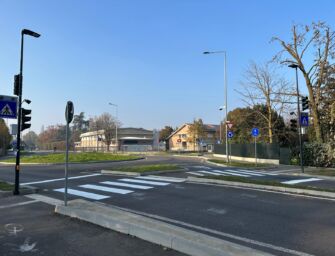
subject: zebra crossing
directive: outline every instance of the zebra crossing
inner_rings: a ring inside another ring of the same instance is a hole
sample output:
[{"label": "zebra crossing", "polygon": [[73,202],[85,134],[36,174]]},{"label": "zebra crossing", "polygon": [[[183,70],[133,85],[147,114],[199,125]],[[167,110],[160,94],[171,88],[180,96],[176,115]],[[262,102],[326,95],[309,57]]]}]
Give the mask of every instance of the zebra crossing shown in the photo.
[{"label": "zebra crossing", "polygon": [[[106,199],[111,197],[110,193],[111,194],[116,194],[125,195],[130,194],[138,190],[148,190],[153,189],[157,187],[167,186],[173,183],[177,183],[184,182],[186,179],[169,177],[149,176],[139,176],[132,178],[120,178],[116,180],[110,181],[102,181],[97,184],[87,184],[79,185],[78,188],[72,188],[67,190],[67,194],[71,195],[93,200],[101,200]],[[56,192],[65,193],[65,188],[58,188],[52,190]]]},{"label": "zebra crossing", "polygon": [[241,169],[227,169],[221,170],[213,169],[209,167],[205,166],[192,166],[192,167],[197,170],[192,171],[188,171],[187,173],[192,175],[201,177],[203,176],[210,175],[219,176],[219,175],[224,176],[228,176],[249,177],[254,177],[272,176],[276,176],[279,174],[273,173],[266,173],[261,171],[257,171]]}]

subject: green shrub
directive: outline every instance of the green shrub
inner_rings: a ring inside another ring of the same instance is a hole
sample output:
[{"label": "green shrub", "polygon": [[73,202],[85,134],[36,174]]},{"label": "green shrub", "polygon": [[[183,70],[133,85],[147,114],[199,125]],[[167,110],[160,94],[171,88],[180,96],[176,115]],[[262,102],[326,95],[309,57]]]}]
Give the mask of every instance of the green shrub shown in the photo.
[{"label": "green shrub", "polygon": [[334,142],[330,142],[328,143],[312,143],[304,144],[304,165],[308,166],[325,167],[335,167],[335,144]]}]

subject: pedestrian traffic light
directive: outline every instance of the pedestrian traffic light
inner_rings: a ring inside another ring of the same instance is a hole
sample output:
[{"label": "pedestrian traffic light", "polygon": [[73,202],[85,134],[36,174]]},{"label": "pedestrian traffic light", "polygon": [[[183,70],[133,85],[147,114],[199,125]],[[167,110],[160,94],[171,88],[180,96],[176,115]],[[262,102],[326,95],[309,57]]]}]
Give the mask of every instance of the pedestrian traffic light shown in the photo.
[{"label": "pedestrian traffic light", "polygon": [[297,132],[297,120],[295,119],[291,119],[290,121],[290,125],[291,131],[296,132]]},{"label": "pedestrian traffic light", "polygon": [[19,96],[21,89],[21,81],[19,73],[18,75],[15,75],[14,78],[14,95],[15,95]]},{"label": "pedestrian traffic light", "polygon": [[302,97],[302,109],[303,111],[308,109],[309,107],[309,101],[307,95],[306,97]]},{"label": "pedestrian traffic light", "polygon": [[21,113],[21,131],[22,131],[31,127],[31,124],[27,122],[31,121],[31,116],[27,116],[31,114],[31,110],[26,109],[22,108]]}]

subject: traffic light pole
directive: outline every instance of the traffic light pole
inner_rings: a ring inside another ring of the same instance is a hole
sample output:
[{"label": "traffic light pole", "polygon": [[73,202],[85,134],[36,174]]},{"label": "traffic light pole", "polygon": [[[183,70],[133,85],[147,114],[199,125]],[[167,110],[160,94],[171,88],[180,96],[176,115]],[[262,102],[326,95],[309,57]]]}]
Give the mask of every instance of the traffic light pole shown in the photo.
[{"label": "traffic light pole", "polygon": [[299,142],[300,154],[300,158],[301,172],[304,173],[303,158],[303,152],[302,137],[302,133],[301,120],[300,102],[300,98],[298,82],[298,71],[297,67],[295,68],[296,72],[296,84],[297,98],[298,116],[298,124]]},{"label": "traffic light pole", "polygon": [[17,140],[16,144],[17,148],[16,156],[15,175],[15,184],[13,194],[15,195],[19,195],[19,182],[20,162],[20,152],[21,132],[21,117],[22,101],[22,97],[23,77],[23,53],[24,39],[24,35],[25,34],[21,33],[21,44],[20,65],[20,75],[19,79],[20,83],[19,85],[18,106],[18,113],[17,134]]}]

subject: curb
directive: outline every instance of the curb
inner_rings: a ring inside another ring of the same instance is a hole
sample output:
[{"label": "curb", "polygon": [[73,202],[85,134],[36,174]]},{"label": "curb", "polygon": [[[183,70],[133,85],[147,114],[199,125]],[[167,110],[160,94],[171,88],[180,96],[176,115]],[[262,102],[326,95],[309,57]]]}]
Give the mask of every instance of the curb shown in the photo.
[{"label": "curb", "polygon": [[86,201],[81,199],[70,201],[68,206],[61,205],[57,205],[55,209],[56,213],[68,216],[89,222],[122,233],[134,236],[139,238],[189,255],[198,256],[270,256],[271,254],[266,253],[234,243],[193,231],[160,221],[112,207],[108,207],[101,204]]},{"label": "curb", "polygon": [[101,170],[101,173],[104,174],[120,175],[131,176],[140,176],[153,175],[157,174],[172,173],[176,173],[185,171],[186,170],[182,168],[182,169],[175,170],[171,170],[153,171],[143,173],[137,172],[125,172],[121,171],[105,170]]},{"label": "curb", "polygon": [[297,176],[306,177],[314,177],[319,178],[325,180],[335,180],[335,177],[334,176],[330,176],[316,175],[309,174],[303,173],[305,174],[299,173],[282,173],[280,174],[285,174]]},{"label": "curb", "polygon": [[263,167],[244,167],[232,166],[216,163],[209,161],[207,160],[209,159],[206,159],[206,163],[208,164],[212,164],[217,166],[224,167],[238,168],[242,168],[248,170],[265,170],[276,169],[279,167],[274,165],[275,166]]},{"label": "curb", "polygon": [[297,194],[313,196],[335,199],[335,193],[333,192],[320,191],[296,188],[280,187],[268,185],[262,185],[249,183],[237,182],[220,180],[201,178],[192,177],[188,176],[187,181],[200,183],[209,184],[218,184],[231,186],[241,188],[253,188],[266,190],[271,191],[283,192],[293,194]]}]

